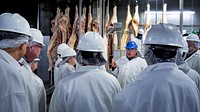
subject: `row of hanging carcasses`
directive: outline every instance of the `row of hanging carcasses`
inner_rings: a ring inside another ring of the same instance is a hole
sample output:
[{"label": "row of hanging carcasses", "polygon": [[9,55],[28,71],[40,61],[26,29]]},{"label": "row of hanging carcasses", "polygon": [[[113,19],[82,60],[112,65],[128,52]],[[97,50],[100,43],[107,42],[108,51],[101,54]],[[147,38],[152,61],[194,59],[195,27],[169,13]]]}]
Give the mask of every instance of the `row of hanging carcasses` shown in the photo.
[{"label": "row of hanging carcasses", "polygon": [[[49,68],[53,68],[57,58],[57,48],[59,44],[63,43],[67,43],[69,47],[76,49],[78,43],[79,23],[78,25],[79,16],[78,12],[78,8],[76,5],[75,11],[75,15],[73,25],[70,24],[70,19],[69,15],[70,11],[70,9],[68,6],[65,10],[65,15],[58,7],[56,12],[56,16],[51,22],[52,26],[51,30],[53,34],[50,39],[50,42],[48,46],[47,54],[49,61]],[[105,46],[105,51],[106,51],[104,55],[106,55],[108,62],[111,61],[111,56],[113,53],[113,49],[116,50],[124,50],[124,47],[129,39],[130,41],[129,34],[131,32],[135,35],[133,36],[136,37],[138,33],[138,28],[140,20],[139,18],[138,7],[140,7],[136,4],[133,17],[132,17],[130,9],[130,5],[127,5],[127,15],[123,30],[122,32],[124,32],[121,38],[117,38],[117,34],[115,33],[111,36],[110,36],[106,33],[109,28],[113,28],[114,27],[114,23],[118,23],[117,16],[117,6],[113,6],[113,13],[110,19],[109,11],[108,7],[106,7],[106,11],[104,19],[104,35],[103,35]],[[88,17],[86,17],[86,7],[83,7],[82,11],[81,20],[81,33],[80,35],[84,34],[87,31],[94,31],[100,33],[99,31],[100,27],[100,8],[97,8],[97,16],[93,20],[91,5],[88,8]],[[147,4],[147,12],[146,21],[144,25],[144,37],[151,27],[150,10],[150,4]],[[112,37],[112,39],[113,45],[110,45],[110,41]],[[166,22],[166,19],[162,19],[165,21],[159,21],[162,22]],[[166,3],[165,5],[165,10],[163,9],[165,12],[166,10]],[[163,13],[164,16],[167,13]],[[117,44],[120,43],[121,45]],[[114,46],[113,48],[111,47]]]}]

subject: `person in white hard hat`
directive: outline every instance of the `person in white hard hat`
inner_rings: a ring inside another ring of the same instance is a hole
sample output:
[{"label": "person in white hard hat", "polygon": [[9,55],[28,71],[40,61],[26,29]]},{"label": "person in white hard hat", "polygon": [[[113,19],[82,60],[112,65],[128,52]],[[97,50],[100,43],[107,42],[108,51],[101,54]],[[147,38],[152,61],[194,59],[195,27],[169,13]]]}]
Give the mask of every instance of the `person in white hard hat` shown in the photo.
[{"label": "person in white hard hat", "polygon": [[28,83],[25,78],[24,76],[26,75],[22,70],[21,66],[18,62],[25,54],[28,41],[31,40],[30,27],[30,26],[27,20],[23,17],[17,13],[2,13],[0,16],[0,89],[1,87],[0,94],[0,111],[3,112],[38,112],[37,109],[37,105],[32,102],[32,97],[29,92],[28,89]]},{"label": "person in white hard hat", "polygon": [[31,69],[30,65],[34,60],[35,59],[39,57],[42,47],[45,46],[43,42],[43,36],[40,30],[39,30],[35,28],[31,28],[30,30],[31,36],[33,39],[34,40],[30,41],[26,49],[26,53],[23,58],[18,62],[20,62],[24,65],[22,66],[24,70],[27,74],[26,75],[27,79],[30,83],[30,91],[33,91],[31,92],[36,94],[33,96],[37,98],[37,103],[39,111],[40,112],[45,112],[46,110],[46,91],[42,80],[36,75],[35,75]]},{"label": "person in white hard hat", "polygon": [[200,94],[198,89],[193,81],[184,73],[179,69],[175,62],[177,58],[177,53],[183,46],[183,39],[178,29],[175,25],[168,23],[162,23],[155,25],[151,28],[147,34],[145,41],[144,40],[145,48],[144,57],[147,62],[149,66],[140,74],[136,80],[128,85],[121,91],[116,96],[113,103],[114,112],[174,112],[200,112]]},{"label": "person in white hard hat", "polygon": [[188,66],[187,62],[183,60],[186,58],[188,50],[188,45],[185,39],[183,39],[184,41],[183,40],[184,44],[183,42],[183,48],[180,49],[180,52],[176,53],[178,54],[176,62],[178,66],[179,69],[181,70],[194,81],[198,89],[200,90],[200,76],[197,71],[194,70],[189,67],[191,66]]},{"label": "person in white hard hat", "polygon": [[116,78],[112,75],[105,71],[101,66],[105,64],[106,64],[106,60],[104,59],[102,54],[104,51],[104,41],[102,37],[102,36],[95,32],[88,31],[88,32],[81,36],[81,37],[78,44],[78,51],[76,57],[77,61],[80,65],[79,69],[78,69],[72,74],[67,77],[66,77],[59,82],[54,91],[50,102],[49,112],[56,112],[60,111],[65,112],[112,112],[112,103],[113,99],[117,93],[121,90],[120,85]]},{"label": "person in white hard hat", "polygon": [[47,107],[46,102],[47,104],[46,96],[46,92],[44,84],[42,79],[38,76],[37,75],[34,71],[37,69],[38,65],[38,62],[41,60],[38,58],[36,58],[30,65],[32,71],[34,76],[35,82],[36,91],[38,100],[39,112],[47,112]]},{"label": "person in white hard hat", "polygon": [[[75,55],[76,57],[76,51],[73,49],[69,47],[64,49],[63,49],[61,53],[61,57],[63,61],[62,60],[59,64],[58,75],[57,80],[58,78],[58,82],[65,77],[69,76],[70,75],[75,72],[76,59]],[[57,85],[56,83],[55,85]]]},{"label": "person in white hard hat", "polygon": [[191,68],[198,72],[199,75],[200,73],[200,68],[199,70],[200,66],[200,52],[198,47],[199,45],[199,41],[200,43],[199,37],[195,34],[190,34],[186,39],[186,40],[188,43],[189,50],[187,56],[185,60]]},{"label": "person in white hard hat", "polygon": [[68,46],[66,43],[64,43],[60,44],[57,48],[57,59],[54,66],[54,85],[58,83],[58,78],[57,80],[58,75],[57,77],[58,71],[58,64],[62,61],[61,54],[62,50],[69,47]]}]

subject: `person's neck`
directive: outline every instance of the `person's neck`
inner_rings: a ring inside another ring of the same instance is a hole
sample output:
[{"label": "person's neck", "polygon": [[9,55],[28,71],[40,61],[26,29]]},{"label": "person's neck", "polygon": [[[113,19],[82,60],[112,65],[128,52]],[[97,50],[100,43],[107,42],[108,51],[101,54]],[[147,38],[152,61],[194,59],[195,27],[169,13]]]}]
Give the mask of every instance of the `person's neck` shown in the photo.
[{"label": "person's neck", "polygon": [[19,53],[17,48],[6,48],[2,50],[6,51],[9,55],[11,55],[15,60],[19,61],[21,58],[21,57],[20,53]]},{"label": "person's neck", "polygon": [[136,57],[130,57],[126,56],[129,61],[135,58]]}]

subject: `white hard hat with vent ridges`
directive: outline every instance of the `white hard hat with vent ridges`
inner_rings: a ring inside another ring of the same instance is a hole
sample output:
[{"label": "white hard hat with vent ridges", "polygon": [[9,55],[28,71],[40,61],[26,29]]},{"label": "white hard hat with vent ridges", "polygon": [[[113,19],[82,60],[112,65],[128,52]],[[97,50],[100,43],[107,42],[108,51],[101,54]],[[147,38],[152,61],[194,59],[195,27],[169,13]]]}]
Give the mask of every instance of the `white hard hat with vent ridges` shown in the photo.
[{"label": "white hard hat with vent ridges", "polygon": [[99,52],[103,52],[104,50],[104,41],[101,35],[95,32],[89,31],[88,32],[81,36],[79,41],[77,49],[83,51]]},{"label": "white hard hat with vent ridges", "polygon": [[0,31],[7,31],[17,33],[26,35],[31,36],[30,31],[30,26],[28,22],[25,18],[20,15],[16,13],[12,14],[13,13],[4,13],[0,15]]},{"label": "white hard hat with vent ridges", "polygon": [[178,47],[183,47],[183,39],[181,34],[177,27],[175,25],[167,23],[159,23],[161,24],[154,25],[147,34],[146,38],[144,42],[145,45],[162,45]]}]

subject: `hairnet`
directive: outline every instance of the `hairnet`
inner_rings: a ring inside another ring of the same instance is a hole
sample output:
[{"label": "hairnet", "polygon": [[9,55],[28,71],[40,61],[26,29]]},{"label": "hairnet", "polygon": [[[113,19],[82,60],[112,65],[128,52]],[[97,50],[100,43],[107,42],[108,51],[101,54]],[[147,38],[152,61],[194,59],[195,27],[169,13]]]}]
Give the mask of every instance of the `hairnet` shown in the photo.
[{"label": "hairnet", "polygon": [[179,65],[183,63],[186,56],[186,53],[181,51],[181,50],[180,48],[177,52],[177,55],[176,64]]},{"label": "hairnet", "polygon": [[29,37],[25,35],[15,33],[7,32],[0,32],[0,39],[1,37],[0,44],[0,49],[9,48],[15,48],[21,45],[21,44],[26,42],[27,44],[28,42],[30,37]]},{"label": "hairnet", "polygon": [[28,44],[29,48],[31,46],[37,45],[39,43],[32,41],[31,40]]},{"label": "hairnet", "polygon": [[97,52],[83,51],[78,51],[76,58],[77,62],[81,65],[93,65],[100,66],[106,64],[106,61],[103,56],[101,52]]},{"label": "hairnet", "polygon": [[177,52],[176,48],[172,48],[174,47],[170,48],[169,46],[157,46],[145,45],[144,57],[148,65],[151,65],[156,63],[167,62],[175,62],[176,56],[176,52]]}]

